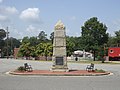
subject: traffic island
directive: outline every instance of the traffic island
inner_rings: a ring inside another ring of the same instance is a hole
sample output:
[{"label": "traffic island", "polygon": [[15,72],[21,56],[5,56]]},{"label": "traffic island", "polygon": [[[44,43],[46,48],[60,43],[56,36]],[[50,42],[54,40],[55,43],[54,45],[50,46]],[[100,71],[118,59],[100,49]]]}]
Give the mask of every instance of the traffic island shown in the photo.
[{"label": "traffic island", "polygon": [[47,76],[95,76],[108,75],[111,73],[109,72],[103,72],[89,71],[91,72],[84,70],[69,70],[69,72],[56,71],[44,70],[33,70],[32,72],[22,71],[23,72],[19,71],[10,71],[9,74],[16,75],[34,75]]}]

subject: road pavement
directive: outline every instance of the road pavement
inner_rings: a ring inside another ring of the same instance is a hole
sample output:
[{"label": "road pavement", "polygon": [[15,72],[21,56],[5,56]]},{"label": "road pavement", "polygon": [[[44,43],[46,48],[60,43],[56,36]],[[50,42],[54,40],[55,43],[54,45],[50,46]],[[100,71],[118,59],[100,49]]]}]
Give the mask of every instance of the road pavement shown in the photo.
[{"label": "road pavement", "polygon": [[[0,90],[120,90],[120,65],[116,64],[111,64],[113,65],[107,64],[95,64],[95,68],[100,69],[106,70],[112,72],[113,74],[114,75],[96,76],[20,76],[5,74],[7,72],[11,70],[15,70],[17,67],[21,66],[26,62],[32,65],[33,69],[45,70],[49,70],[51,68],[52,64],[52,62],[34,61],[24,60],[20,60],[4,59],[0,59]],[[69,70],[70,69],[79,69],[84,70],[87,64],[72,63],[68,63]]]}]

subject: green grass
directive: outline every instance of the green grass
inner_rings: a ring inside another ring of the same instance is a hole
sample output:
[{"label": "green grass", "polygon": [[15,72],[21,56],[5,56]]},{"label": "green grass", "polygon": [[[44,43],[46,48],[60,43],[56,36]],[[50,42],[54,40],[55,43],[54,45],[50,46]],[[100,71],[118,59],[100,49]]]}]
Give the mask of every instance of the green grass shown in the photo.
[{"label": "green grass", "polygon": [[[68,63],[80,63],[91,64],[89,63],[97,64],[120,64],[120,61],[117,62],[113,61],[106,61],[103,63],[101,62],[103,61],[99,61],[87,60],[81,60],[79,61],[68,61]],[[44,61],[46,60],[30,60],[32,61],[45,62],[52,62],[52,60]],[[17,60],[19,60],[18,58]]]},{"label": "green grass", "polygon": [[18,67],[16,71],[24,72],[25,71],[25,67],[23,66],[19,66],[21,67]]},{"label": "green grass", "polygon": [[100,73],[104,73],[107,72],[101,69],[95,69],[95,72]]},{"label": "green grass", "polygon": [[115,62],[109,61],[106,62],[106,61],[103,63],[101,62],[103,61],[96,61],[86,60],[82,60],[80,61],[67,61],[70,63],[83,63],[90,64],[88,63],[98,64],[120,64],[120,61],[119,63]]}]

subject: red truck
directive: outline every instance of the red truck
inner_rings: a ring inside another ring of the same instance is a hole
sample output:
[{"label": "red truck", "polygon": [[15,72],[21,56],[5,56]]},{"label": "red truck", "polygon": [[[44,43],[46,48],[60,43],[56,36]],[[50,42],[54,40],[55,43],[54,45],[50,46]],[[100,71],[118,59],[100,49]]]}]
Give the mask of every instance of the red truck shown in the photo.
[{"label": "red truck", "polygon": [[112,61],[120,61],[120,47],[110,47],[108,48],[108,52],[109,60]]}]

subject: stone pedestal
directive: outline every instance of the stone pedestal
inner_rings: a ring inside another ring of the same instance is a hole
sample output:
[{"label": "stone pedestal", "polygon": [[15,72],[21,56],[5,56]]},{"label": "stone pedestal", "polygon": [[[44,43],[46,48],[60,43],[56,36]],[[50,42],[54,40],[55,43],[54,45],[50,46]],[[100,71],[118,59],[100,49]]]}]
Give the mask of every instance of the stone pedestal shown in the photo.
[{"label": "stone pedestal", "polygon": [[68,71],[67,63],[66,52],[66,39],[65,28],[64,24],[60,21],[57,21],[59,22],[55,25],[54,35],[53,48],[53,55],[52,60],[53,62],[52,71]]}]

